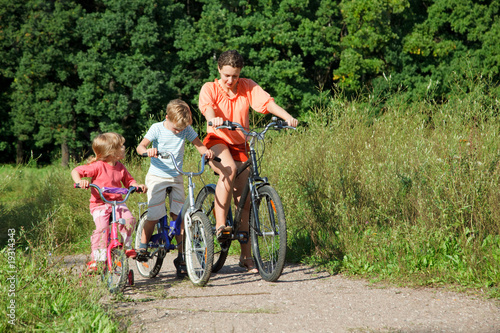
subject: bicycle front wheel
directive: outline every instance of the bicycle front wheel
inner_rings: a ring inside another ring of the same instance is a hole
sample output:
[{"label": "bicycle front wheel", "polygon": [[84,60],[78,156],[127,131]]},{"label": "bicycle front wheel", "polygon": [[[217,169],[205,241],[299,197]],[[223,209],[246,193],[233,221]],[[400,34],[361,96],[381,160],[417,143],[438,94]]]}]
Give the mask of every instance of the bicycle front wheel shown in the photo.
[{"label": "bicycle front wheel", "polygon": [[[136,260],[136,265],[139,272],[141,276],[146,277],[152,278],[156,276],[159,272],[162,266],[163,260],[165,255],[163,249],[159,249],[159,247],[153,248],[148,245],[147,250],[150,256],[147,261],[142,261],[140,262]],[[145,224],[147,220],[147,210],[141,217],[137,227],[135,238],[135,248],[138,252],[140,245],[141,241],[141,237]],[[158,228],[156,223],[152,236],[158,234]],[[164,242],[160,240],[160,243]],[[158,245],[162,245],[164,244],[156,244]]]},{"label": "bicycle front wheel", "polygon": [[128,259],[123,249],[119,248],[114,248],[111,252],[111,270],[109,269],[107,261],[103,272],[102,279],[111,293],[115,293],[122,290],[128,280],[129,267],[128,263]]},{"label": "bicycle front wheel", "polygon": [[276,191],[269,185],[265,185],[257,189],[258,195],[258,199],[252,203],[250,218],[250,229],[253,254],[259,273],[264,280],[271,282],[276,281],[280,276],[284,267],[286,252],[287,236],[285,216],[282,203],[280,198]]},{"label": "bicycle front wheel", "polygon": [[186,265],[189,278],[195,286],[204,286],[208,281],[212,272],[214,243],[213,238],[212,228],[207,216],[203,212],[197,211],[191,217],[191,224],[185,222],[185,249],[184,247]]},{"label": "bicycle front wheel", "polygon": [[[214,211],[215,201],[215,187],[209,186],[205,186],[199,193],[196,200],[196,208],[202,210],[208,218],[210,222],[212,229],[213,236],[216,234],[216,220]],[[226,260],[231,243],[231,240],[227,240],[220,244],[216,239],[214,242],[214,256],[213,263],[212,272],[216,273],[223,267]],[[228,211],[228,215],[230,214]]]}]

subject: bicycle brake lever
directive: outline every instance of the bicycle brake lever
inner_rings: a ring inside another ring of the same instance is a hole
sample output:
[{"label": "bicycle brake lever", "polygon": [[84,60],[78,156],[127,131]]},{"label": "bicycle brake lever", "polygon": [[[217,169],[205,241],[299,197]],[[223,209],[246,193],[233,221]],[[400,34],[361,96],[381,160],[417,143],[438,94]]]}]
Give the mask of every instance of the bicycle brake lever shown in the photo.
[{"label": "bicycle brake lever", "polygon": [[[219,157],[215,156],[210,160],[212,160],[217,162],[221,162],[221,159]],[[206,159],[205,157],[205,164],[206,164],[208,163],[210,159]]]}]

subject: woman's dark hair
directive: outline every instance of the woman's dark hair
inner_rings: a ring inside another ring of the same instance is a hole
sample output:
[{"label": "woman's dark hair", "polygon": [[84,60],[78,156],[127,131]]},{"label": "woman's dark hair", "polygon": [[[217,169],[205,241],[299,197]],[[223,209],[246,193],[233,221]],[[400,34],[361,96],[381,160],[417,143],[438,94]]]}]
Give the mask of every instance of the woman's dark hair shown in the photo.
[{"label": "woman's dark hair", "polygon": [[244,64],[244,61],[242,56],[235,50],[229,50],[224,52],[219,56],[218,61],[218,66],[220,70],[224,66],[230,66],[236,68],[243,68]]}]

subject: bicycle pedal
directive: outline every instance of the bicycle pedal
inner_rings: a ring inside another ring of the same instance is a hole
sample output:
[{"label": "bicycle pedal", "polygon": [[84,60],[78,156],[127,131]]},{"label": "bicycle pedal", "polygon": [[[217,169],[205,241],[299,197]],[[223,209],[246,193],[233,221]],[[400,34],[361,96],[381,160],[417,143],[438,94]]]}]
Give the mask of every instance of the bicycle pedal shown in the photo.
[{"label": "bicycle pedal", "polygon": [[147,262],[150,258],[149,253],[146,251],[139,251],[134,259],[139,262]]},{"label": "bicycle pedal", "polygon": [[244,231],[240,231],[236,236],[235,238],[241,243],[239,244],[247,244],[249,239],[249,237],[248,232]]},{"label": "bicycle pedal", "polygon": [[220,227],[217,233],[217,239],[219,242],[223,242],[224,241],[232,238],[232,229],[229,227],[225,227],[228,229],[224,230],[223,231],[222,227]]}]

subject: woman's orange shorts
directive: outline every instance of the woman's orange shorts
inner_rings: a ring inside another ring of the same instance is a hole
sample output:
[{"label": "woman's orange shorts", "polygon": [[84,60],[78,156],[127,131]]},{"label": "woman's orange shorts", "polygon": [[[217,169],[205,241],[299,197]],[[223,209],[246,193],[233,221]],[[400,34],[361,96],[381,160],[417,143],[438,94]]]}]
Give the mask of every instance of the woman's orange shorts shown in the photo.
[{"label": "woman's orange shorts", "polygon": [[225,141],[214,134],[210,132],[203,141],[203,144],[209,149],[218,144],[223,144],[228,147],[232,156],[235,161],[239,161],[244,162],[248,160],[248,153],[249,147],[248,143],[245,143],[236,145],[230,144]]}]

